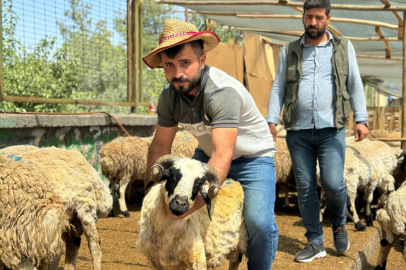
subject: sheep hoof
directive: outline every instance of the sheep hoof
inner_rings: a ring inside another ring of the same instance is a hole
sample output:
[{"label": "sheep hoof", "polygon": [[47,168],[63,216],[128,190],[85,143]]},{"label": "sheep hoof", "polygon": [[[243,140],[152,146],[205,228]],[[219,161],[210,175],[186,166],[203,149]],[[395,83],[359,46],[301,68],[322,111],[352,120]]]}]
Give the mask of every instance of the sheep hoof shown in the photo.
[{"label": "sheep hoof", "polygon": [[386,260],[383,264],[383,266],[377,265],[375,269],[376,270],[385,270],[386,268]]},{"label": "sheep hoof", "polygon": [[128,218],[129,216],[130,218],[130,213],[127,211],[121,211],[121,212],[124,216]]},{"label": "sheep hoof", "polygon": [[389,243],[384,237],[382,240],[381,238],[380,244],[383,248],[384,247],[388,245]]},{"label": "sheep hoof", "polygon": [[368,215],[365,217],[366,223],[366,225],[369,227],[373,227],[373,220],[372,215]]},{"label": "sheep hoof", "polygon": [[355,223],[355,227],[357,231],[364,231],[366,228],[366,226],[364,225],[359,221]]},{"label": "sheep hoof", "polygon": [[114,212],[115,211],[111,210],[108,215],[107,217],[114,217],[115,215],[114,216]]}]

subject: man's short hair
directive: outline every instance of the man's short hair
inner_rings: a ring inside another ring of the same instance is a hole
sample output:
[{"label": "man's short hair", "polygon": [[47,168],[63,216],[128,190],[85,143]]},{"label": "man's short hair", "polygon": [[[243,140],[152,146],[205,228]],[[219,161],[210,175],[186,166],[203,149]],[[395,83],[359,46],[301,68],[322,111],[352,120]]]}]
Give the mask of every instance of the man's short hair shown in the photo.
[{"label": "man's short hair", "polygon": [[325,13],[327,17],[330,13],[331,7],[330,1],[328,0],[306,0],[304,4],[303,9],[304,13],[308,10],[314,8],[320,8],[325,9]]},{"label": "man's short hair", "polygon": [[198,59],[203,55],[204,51],[203,40],[199,40],[196,40],[178,45],[167,49],[161,52],[167,54],[165,55],[172,59],[173,58],[181,51],[182,51],[185,45],[188,44],[191,46],[195,54],[197,55]]}]

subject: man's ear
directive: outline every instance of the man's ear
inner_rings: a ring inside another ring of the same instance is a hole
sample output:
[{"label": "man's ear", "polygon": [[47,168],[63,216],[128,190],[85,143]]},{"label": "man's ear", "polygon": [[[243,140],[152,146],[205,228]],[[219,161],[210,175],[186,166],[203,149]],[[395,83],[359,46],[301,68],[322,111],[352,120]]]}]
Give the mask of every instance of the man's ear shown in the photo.
[{"label": "man's ear", "polygon": [[199,61],[200,59],[201,68],[202,70],[205,66],[206,58],[206,53],[205,53],[200,57]]},{"label": "man's ear", "polygon": [[326,20],[327,26],[330,22],[331,14],[330,13],[327,17],[327,22]]}]

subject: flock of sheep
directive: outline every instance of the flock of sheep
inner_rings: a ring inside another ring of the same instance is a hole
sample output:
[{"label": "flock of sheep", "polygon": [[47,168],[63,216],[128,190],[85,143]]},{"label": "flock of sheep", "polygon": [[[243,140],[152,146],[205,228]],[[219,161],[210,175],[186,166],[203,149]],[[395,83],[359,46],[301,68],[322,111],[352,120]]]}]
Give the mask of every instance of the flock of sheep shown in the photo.
[{"label": "flock of sheep", "polygon": [[[110,190],[102,181],[99,174],[78,151],[51,147],[42,149],[32,146],[12,146],[0,150],[0,269],[7,267],[13,269],[57,269],[63,249],[65,257],[65,269],[75,269],[82,233],[86,237],[92,258],[93,270],[101,269],[101,255],[100,240],[96,228],[97,219],[114,215],[112,210],[113,196],[117,196],[121,212],[126,218],[130,215],[126,207],[125,194],[129,183],[140,182],[139,188],[143,193],[148,150],[153,138],[119,137],[103,146],[100,155],[101,172],[110,180]],[[247,238],[242,213],[243,192],[240,184],[230,179],[226,180],[220,189],[218,175],[210,166],[191,159],[198,141],[186,131],[176,133],[171,154],[160,158],[150,171],[156,184],[144,199],[139,223],[140,231],[137,246],[150,262],[152,269],[181,268],[202,269],[219,266],[225,258],[230,260],[230,270],[237,269],[242,255],[246,253]],[[372,226],[371,204],[376,190],[379,195],[378,201],[380,206],[376,218],[387,234],[381,242],[380,253],[376,269],[385,269],[387,256],[391,247],[406,231],[406,181],[395,192],[395,181],[392,174],[400,158],[404,156],[399,147],[392,147],[380,141],[365,140],[355,143],[353,137],[347,137],[347,144],[344,176],[350,211],[346,214],[353,220],[356,230],[363,230],[367,227],[360,222],[355,206],[355,200],[359,191],[364,193],[366,225]],[[289,185],[295,185],[291,161],[285,139],[278,137],[276,145],[278,151],[274,157],[277,185],[281,186],[285,196],[285,206],[289,206]],[[192,207],[197,193],[201,193],[207,205],[185,219],[173,221],[166,216],[165,207],[175,211],[181,211]],[[404,247],[403,254],[406,261],[406,251]]]}]

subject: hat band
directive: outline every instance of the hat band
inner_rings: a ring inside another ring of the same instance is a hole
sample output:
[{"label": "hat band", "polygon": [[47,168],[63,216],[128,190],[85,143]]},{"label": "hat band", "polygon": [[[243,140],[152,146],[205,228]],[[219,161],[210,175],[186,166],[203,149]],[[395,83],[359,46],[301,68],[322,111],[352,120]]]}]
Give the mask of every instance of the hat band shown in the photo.
[{"label": "hat band", "polygon": [[165,41],[174,37],[186,35],[193,35],[197,33],[198,32],[179,32],[181,33],[177,33],[164,37],[161,41],[160,39],[159,44],[163,43]]}]

